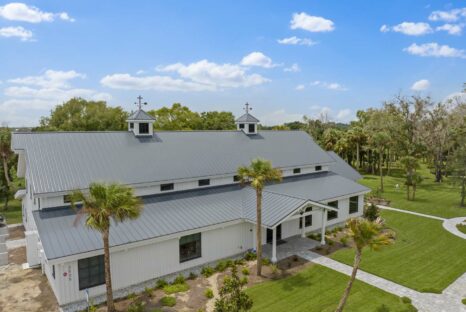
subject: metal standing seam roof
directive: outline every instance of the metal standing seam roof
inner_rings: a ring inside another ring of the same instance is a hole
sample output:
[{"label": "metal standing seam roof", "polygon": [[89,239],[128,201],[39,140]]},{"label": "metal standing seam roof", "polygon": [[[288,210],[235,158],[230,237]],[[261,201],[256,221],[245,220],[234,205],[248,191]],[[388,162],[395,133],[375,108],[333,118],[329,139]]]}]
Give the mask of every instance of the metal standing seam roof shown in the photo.
[{"label": "metal standing seam roof", "polygon": [[12,139],[12,149],[25,151],[30,180],[34,194],[42,194],[60,192],[67,192],[77,189],[86,189],[93,181],[110,181],[133,185],[147,183],[213,176],[225,174],[234,174],[239,166],[247,165],[255,158],[260,157],[270,160],[275,167],[283,168],[332,163],[333,159],[314,142],[308,134],[302,131],[260,131],[256,136],[249,136],[240,131],[176,131],[156,132],[153,136],[146,138],[137,137],[131,132],[46,132],[14,133]]},{"label": "metal standing seam roof", "polygon": [[237,117],[236,122],[244,122],[257,123],[260,121],[249,113],[245,113],[247,114],[244,114],[238,118]]},{"label": "metal standing seam roof", "polygon": [[139,110],[138,110],[129,116],[127,120],[129,121],[133,120],[137,121],[142,120],[155,121],[156,119],[152,116],[145,112],[145,111],[141,109]]},{"label": "metal standing seam roof", "polygon": [[[156,195],[143,198],[144,210],[139,218],[112,225],[110,235],[110,243],[112,247],[196,229],[237,220],[245,220],[254,223],[256,219],[256,204],[255,191],[249,187],[241,188],[238,184]],[[263,194],[262,223],[265,227],[273,227],[310,200],[317,202],[325,202],[325,200],[368,191],[366,187],[331,172],[323,172],[284,179],[282,183],[269,185],[265,187]],[[100,233],[85,227],[83,218],[74,226],[76,214],[70,207],[60,207],[33,212],[34,217],[46,256],[49,260],[101,249],[103,248]],[[328,190],[322,191],[330,186]]]},{"label": "metal standing seam roof", "polygon": [[361,174],[350,165],[343,159],[333,151],[327,151],[328,155],[335,161],[330,166],[330,170],[338,174],[354,181],[356,181],[362,178]]}]

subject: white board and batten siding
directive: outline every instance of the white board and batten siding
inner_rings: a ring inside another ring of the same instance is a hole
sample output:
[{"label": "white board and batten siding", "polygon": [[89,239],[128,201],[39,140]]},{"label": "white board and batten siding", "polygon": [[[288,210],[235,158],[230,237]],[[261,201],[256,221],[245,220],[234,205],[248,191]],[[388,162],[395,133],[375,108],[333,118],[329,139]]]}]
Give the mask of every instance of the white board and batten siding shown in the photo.
[{"label": "white board and batten siding", "polygon": [[[195,267],[224,258],[236,255],[246,251],[252,247],[252,225],[247,223],[241,223],[204,232],[201,234],[202,257],[181,263],[179,259],[179,238],[172,239],[160,242],[111,253],[111,259],[112,281],[114,290],[123,289],[130,286],[139,284],[152,279]],[[86,300],[85,290],[79,290],[78,260],[55,265],[55,280],[51,275],[51,265],[45,270],[48,276],[60,305]],[[89,296],[94,297],[105,293],[105,285],[100,285],[89,289]]]}]

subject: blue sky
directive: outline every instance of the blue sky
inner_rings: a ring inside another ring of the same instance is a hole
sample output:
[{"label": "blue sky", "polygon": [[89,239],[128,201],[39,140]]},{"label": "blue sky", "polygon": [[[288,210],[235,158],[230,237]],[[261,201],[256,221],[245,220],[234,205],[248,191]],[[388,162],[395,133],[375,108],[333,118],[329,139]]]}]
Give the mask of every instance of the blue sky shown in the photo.
[{"label": "blue sky", "polygon": [[435,100],[440,100],[460,90],[466,79],[466,1],[358,1],[263,1],[32,1],[16,3],[0,1],[0,122],[15,126],[37,124],[40,116],[47,115],[51,108],[75,95],[90,99],[105,99],[112,105],[119,105],[131,111],[136,96],[142,94],[151,109],[179,102],[197,111],[212,110],[228,110],[240,115],[244,103],[249,101],[255,114],[265,125],[299,119],[304,115],[314,117],[325,111],[332,120],[345,122],[353,119],[357,110],[375,106],[399,93],[431,95]]}]

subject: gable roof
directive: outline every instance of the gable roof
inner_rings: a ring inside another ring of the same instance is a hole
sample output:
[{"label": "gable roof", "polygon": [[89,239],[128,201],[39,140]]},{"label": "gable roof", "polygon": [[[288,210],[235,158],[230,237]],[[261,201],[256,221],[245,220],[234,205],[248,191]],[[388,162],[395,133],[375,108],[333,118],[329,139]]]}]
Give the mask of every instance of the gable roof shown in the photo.
[{"label": "gable roof", "polygon": [[129,132],[48,132],[14,133],[12,139],[12,148],[17,151],[24,150],[34,194],[68,192],[77,189],[86,189],[93,181],[112,181],[132,185],[192,178],[198,178],[219,175],[234,175],[239,166],[247,165],[255,158],[260,157],[270,160],[275,167],[283,168],[330,163],[334,160],[314,142],[308,134],[302,131],[262,131],[253,137],[246,135],[241,131],[168,131],[155,133],[152,137],[140,138]]},{"label": "gable roof", "polygon": [[333,151],[327,151],[328,155],[334,160],[334,163],[330,164],[329,169],[330,170],[334,172],[351,180],[356,181],[362,178],[361,174],[350,165],[343,159]]},{"label": "gable roof", "polygon": [[260,121],[249,113],[245,113],[247,114],[244,114],[238,118],[237,117],[236,122],[244,122],[257,123]]},{"label": "gable roof", "polygon": [[127,121],[140,121],[142,120],[153,121],[157,120],[152,116],[150,115],[143,110],[141,109],[139,109],[128,117]]},{"label": "gable roof", "polygon": [[[139,218],[112,225],[110,231],[110,243],[112,247],[202,228],[207,226],[239,220],[245,220],[256,223],[256,202],[255,191],[249,187],[241,188],[238,184],[155,195],[143,198],[144,210]],[[262,224],[267,227],[275,226],[311,200],[315,202],[322,202],[343,196],[365,192],[369,190],[365,187],[347,179],[330,172],[322,172],[287,178],[281,183],[266,186],[263,193]],[[76,213],[69,207],[43,209],[33,212],[34,217],[46,256],[49,260],[101,249],[103,249],[101,235],[97,231],[89,229],[84,226],[85,218],[81,218],[76,226],[72,226],[76,218]]]}]

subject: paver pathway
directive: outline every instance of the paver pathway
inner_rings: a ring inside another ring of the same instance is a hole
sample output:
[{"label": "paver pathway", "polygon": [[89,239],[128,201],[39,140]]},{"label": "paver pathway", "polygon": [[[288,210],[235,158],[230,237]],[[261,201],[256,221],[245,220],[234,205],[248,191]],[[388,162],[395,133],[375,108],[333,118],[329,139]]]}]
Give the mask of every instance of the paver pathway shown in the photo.
[{"label": "paver pathway", "polygon": [[[464,274],[448,287],[440,294],[422,293],[366,272],[358,270],[357,279],[383,290],[401,297],[405,296],[411,298],[412,304],[422,312],[457,312],[466,311],[466,306],[460,301],[466,297],[466,273]],[[352,271],[352,267],[329,258],[310,251],[301,251],[296,254],[301,257],[317,264],[321,265],[350,276]]]},{"label": "paver pathway", "polygon": [[466,215],[465,217],[461,217],[448,219],[435,216],[426,214],[419,213],[411,211],[400,209],[395,208],[382,205],[376,205],[381,209],[395,211],[403,213],[410,214],[437,220],[443,221],[442,225],[444,229],[455,235],[464,239],[466,239],[466,234],[459,231],[456,227],[456,225],[461,223],[466,224]]}]

